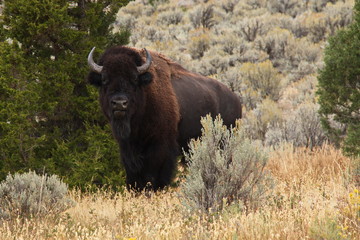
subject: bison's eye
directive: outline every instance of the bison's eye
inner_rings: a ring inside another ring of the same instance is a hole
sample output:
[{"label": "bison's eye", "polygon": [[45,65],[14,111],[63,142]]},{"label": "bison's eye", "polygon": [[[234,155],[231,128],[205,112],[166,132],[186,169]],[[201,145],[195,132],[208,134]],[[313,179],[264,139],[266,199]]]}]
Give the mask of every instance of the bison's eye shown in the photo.
[{"label": "bison's eye", "polygon": [[149,84],[152,80],[152,78],[153,78],[151,73],[147,72],[145,72],[145,73],[138,76],[138,83],[141,87],[141,85],[145,85]]}]

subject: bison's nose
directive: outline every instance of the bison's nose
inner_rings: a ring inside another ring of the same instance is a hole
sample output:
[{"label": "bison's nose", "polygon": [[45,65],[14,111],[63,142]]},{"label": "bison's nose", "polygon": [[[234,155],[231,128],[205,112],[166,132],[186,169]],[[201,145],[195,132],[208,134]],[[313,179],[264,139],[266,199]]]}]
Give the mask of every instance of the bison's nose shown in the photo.
[{"label": "bison's nose", "polygon": [[128,104],[128,100],[126,99],[115,99],[111,101],[111,105],[112,103],[113,108],[117,109],[118,108],[120,110],[125,110],[127,108]]},{"label": "bison's nose", "polygon": [[118,110],[122,111],[127,109],[128,105],[128,98],[125,96],[123,95],[117,96],[111,99],[111,103],[113,110],[117,111]]}]

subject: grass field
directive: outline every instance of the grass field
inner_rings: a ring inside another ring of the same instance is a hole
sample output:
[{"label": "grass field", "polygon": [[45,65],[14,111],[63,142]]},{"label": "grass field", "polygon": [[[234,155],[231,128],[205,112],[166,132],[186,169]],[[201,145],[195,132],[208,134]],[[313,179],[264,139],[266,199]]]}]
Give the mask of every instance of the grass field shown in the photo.
[{"label": "grass field", "polygon": [[109,192],[88,193],[82,194],[76,191],[71,192],[71,198],[75,200],[77,204],[60,215],[49,215],[43,218],[23,219],[16,219],[0,222],[0,239],[4,240],[9,239],[360,239],[360,196],[350,172],[352,167],[351,160],[332,147],[326,145],[312,152],[306,149],[297,149],[287,146],[272,152],[267,168],[272,174],[275,181],[274,191],[263,205],[257,209],[246,213],[239,211],[236,207],[226,208],[223,212],[210,215],[202,215],[195,212],[188,212],[181,203],[180,188],[175,188],[147,196],[143,195],[137,196],[128,192],[117,194]]}]

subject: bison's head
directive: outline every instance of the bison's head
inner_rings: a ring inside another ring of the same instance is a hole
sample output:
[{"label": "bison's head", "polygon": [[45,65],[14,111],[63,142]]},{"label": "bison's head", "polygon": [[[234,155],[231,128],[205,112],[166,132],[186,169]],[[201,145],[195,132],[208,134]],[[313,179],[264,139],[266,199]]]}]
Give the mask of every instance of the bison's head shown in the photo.
[{"label": "bison's head", "polygon": [[152,76],[148,71],[152,61],[150,53],[145,48],[146,60],[144,64],[141,57],[136,50],[130,48],[118,46],[108,49],[102,56],[98,64],[94,62],[93,57],[94,47],[88,55],[88,61],[91,71],[88,77],[89,82],[99,88],[101,108],[111,124],[116,135],[123,139],[129,138],[131,130],[130,121],[133,116],[140,113],[145,102],[143,88],[152,81]]}]

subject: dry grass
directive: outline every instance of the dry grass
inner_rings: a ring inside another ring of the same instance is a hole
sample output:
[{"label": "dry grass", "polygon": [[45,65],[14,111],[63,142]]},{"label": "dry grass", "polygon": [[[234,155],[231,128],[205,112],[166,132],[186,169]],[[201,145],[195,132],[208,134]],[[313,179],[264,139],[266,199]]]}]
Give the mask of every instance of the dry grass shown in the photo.
[{"label": "dry grass", "polygon": [[[262,207],[247,214],[240,212],[234,208],[229,208],[215,216],[203,216],[188,212],[182,205],[177,189],[155,194],[149,197],[144,195],[136,196],[127,192],[115,195],[110,193],[82,194],[78,192],[72,192],[72,197],[78,204],[60,216],[49,215],[45,218],[28,220],[16,219],[0,222],[0,239],[4,240],[11,239],[338,239],[345,238],[347,227],[340,222],[343,216],[342,212],[349,204],[349,194],[354,188],[346,174],[351,165],[350,159],[345,157],[337,150],[330,146],[325,146],[312,152],[306,149],[295,149],[288,146],[273,152],[270,157],[268,167],[277,182],[273,194]],[[360,230],[356,228],[358,223],[355,216],[355,227],[348,239],[359,239]],[[359,209],[355,210],[360,212],[360,206],[356,205]]]}]

